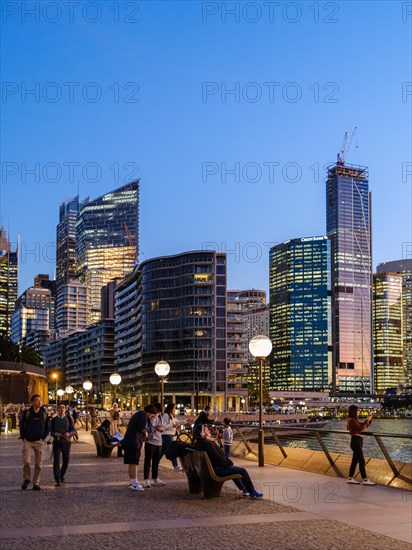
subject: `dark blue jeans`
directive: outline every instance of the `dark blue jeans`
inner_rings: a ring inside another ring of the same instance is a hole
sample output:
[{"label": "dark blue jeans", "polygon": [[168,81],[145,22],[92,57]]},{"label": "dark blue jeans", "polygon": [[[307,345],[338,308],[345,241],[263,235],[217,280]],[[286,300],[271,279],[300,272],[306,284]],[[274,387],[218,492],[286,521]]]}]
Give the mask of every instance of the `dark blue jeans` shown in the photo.
[{"label": "dark blue jeans", "polygon": [[224,448],[224,450],[226,458],[229,459],[230,459],[230,457],[231,445],[226,445],[225,443]]},{"label": "dark blue jeans", "polygon": [[241,467],[231,466],[219,466],[213,470],[215,470],[215,474],[219,477],[223,477],[229,475],[235,474],[239,474],[243,475],[241,479],[234,479],[233,481],[237,487],[241,490],[245,489],[251,494],[255,491],[254,487],[250,477],[246,469]]},{"label": "dark blue jeans", "polygon": [[[173,442],[173,436],[171,435],[163,435],[162,433],[162,448],[159,460],[160,461],[161,459],[165,454],[167,446],[172,442]],[[171,460],[173,467],[177,467],[178,465],[177,459],[176,458]]]}]

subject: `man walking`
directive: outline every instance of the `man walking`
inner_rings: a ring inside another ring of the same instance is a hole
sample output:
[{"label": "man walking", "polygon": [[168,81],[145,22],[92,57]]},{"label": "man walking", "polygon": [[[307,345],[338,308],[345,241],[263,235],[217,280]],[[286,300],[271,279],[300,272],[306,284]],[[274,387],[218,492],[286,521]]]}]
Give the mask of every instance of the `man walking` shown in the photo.
[{"label": "man walking", "polygon": [[43,407],[40,395],[36,394],[31,397],[31,408],[24,412],[20,426],[20,437],[23,441],[23,447],[22,451],[23,461],[23,476],[24,480],[21,488],[25,491],[30,483],[30,473],[31,451],[34,450],[35,460],[35,464],[33,480],[33,490],[40,490],[40,484],[39,486],[42,465],[44,441],[49,431],[49,421],[47,413]]},{"label": "man walking", "polygon": [[[53,437],[53,472],[57,487],[64,482],[64,477],[69,463],[71,443],[70,439],[72,435],[76,435],[76,432],[72,418],[66,413],[66,406],[62,403],[58,405],[57,412],[58,413],[51,421],[51,434]],[[60,466],[60,456],[62,456],[62,466]]]}]

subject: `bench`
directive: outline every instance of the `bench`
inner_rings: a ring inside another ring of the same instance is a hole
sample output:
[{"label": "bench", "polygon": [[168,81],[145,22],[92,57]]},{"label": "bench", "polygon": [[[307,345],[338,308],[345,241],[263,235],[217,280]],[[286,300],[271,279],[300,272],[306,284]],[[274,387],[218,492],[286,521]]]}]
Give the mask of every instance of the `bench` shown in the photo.
[{"label": "bench", "polygon": [[227,481],[241,478],[241,474],[233,474],[222,477],[216,475],[207,454],[202,451],[191,451],[181,459],[182,466],[187,476],[189,484],[189,489],[191,493],[199,493],[203,490],[204,498],[219,498],[220,496],[223,484]]},{"label": "bench", "polygon": [[[112,453],[113,449],[122,445],[119,443],[114,445],[110,444],[107,444],[103,434],[98,430],[91,430],[96,444],[97,454],[103,458],[110,458]],[[100,454],[98,453],[100,448]]]}]

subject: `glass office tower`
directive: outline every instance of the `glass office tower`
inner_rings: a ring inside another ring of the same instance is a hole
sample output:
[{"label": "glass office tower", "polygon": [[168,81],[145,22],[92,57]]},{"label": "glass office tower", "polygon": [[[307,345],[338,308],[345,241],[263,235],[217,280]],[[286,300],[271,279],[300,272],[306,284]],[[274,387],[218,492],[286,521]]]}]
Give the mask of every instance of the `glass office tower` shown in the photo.
[{"label": "glass office tower", "polygon": [[149,403],[160,394],[160,381],[154,370],[155,364],[162,359],[170,363],[170,370],[165,387],[165,400],[190,406],[194,410],[209,404],[214,409],[225,410],[226,372],[226,254],[209,251],[195,251],[145,261],[140,265],[141,275],[141,318],[142,350],[141,365],[138,369],[137,387],[143,403]]},{"label": "glass office tower", "polygon": [[330,317],[331,306],[330,297],[330,242],[326,236],[289,240],[270,249],[270,336],[273,346],[271,358],[271,390],[329,390],[332,381],[331,362]]},{"label": "glass office tower", "polygon": [[402,321],[403,343],[403,354],[404,380],[406,385],[412,385],[412,259],[406,258],[401,260],[396,260],[382,263],[377,266],[377,273],[396,273],[401,275],[402,279]]},{"label": "glass office tower", "polygon": [[9,337],[11,334],[11,320],[12,314],[15,308],[15,302],[17,298],[18,288],[18,252],[12,250],[12,246],[8,239],[3,225],[0,229],[0,337]]},{"label": "glass office tower", "polygon": [[402,309],[402,275],[395,273],[378,273],[373,276],[373,310],[374,332],[374,377],[376,393],[383,393],[390,388],[395,388],[400,384],[404,384],[403,352]]},{"label": "glass office tower", "polygon": [[139,236],[139,179],[87,203],[80,211],[76,225],[76,244],[77,278],[88,286],[89,290],[90,316],[88,322],[97,322],[101,316],[101,288],[111,280],[115,278],[123,278],[133,270],[137,259]]},{"label": "glass office tower", "polygon": [[327,234],[331,242],[332,319],[333,367],[333,389],[342,392],[356,392],[367,393],[373,390],[372,350],[372,285],[371,228],[371,198],[368,185],[368,171],[366,167],[347,165],[341,161],[328,168],[326,187],[327,201]]}]

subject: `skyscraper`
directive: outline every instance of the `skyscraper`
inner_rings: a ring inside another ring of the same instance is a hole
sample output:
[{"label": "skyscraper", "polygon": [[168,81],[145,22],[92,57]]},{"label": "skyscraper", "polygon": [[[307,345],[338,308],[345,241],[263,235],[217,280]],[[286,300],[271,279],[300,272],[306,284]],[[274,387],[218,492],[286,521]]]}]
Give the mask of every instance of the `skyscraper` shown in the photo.
[{"label": "skyscraper", "polygon": [[[75,306],[69,306],[66,300],[71,291],[68,287],[64,288],[62,287],[75,280],[76,276],[76,225],[81,208],[86,205],[89,199],[81,200],[78,196],[61,204],[59,211],[59,222],[56,229],[56,292],[57,296],[56,301],[56,328],[59,330],[67,330],[67,324],[72,324],[67,319],[67,307],[75,308]],[[66,311],[62,311],[63,304],[66,304]]]},{"label": "skyscraper", "polygon": [[139,180],[134,181],[85,204],[79,214],[76,226],[76,242],[77,278],[88,286],[90,299],[90,317],[89,322],[97,322],[101,317],[101,288],[111,280],[115,278],[123,278],[133,270],[137,258],[139,237]]},{"label": "skyscraper", "polygon": [[269,284],[270,294],[270,337],[273,344],[271,359],[271,390],[328,390],[332,381],[330,335],[330,241],[324,236],[289,240],[270,249],[270,280]]},{"label": "skyscraper", "polygon": [[412,259],[403,259],[382,263],[377,266],[377,273],[396,273],[401,275],[402,279],[402,310],[403,344],[403,354],[404,380],[407,385],[412,385]]},{"label": "skyscraper", "polygon": [[402,308],[402,274],[390,273],[378,273],[373,276],[373,291],[374,351],[374,370],[375,392],[383,393],[390,388],[395,388],[400,384],[404,384],[403,351]]},{"label": "skyscraper", "polygon": [[154,370],[155,364],[162,359],[170,363],[170,372],[165,389],[166,399],[178,403],[191,404],[192,409],[210,404],[213,409],[225,410],[226,374],[226,254],[212,251],[194,251],[171,256],[166,256],[148,260],[140,264],[141,276],[141,309],[142,351],[141,366],[138,370],[138,389],[144,404],[160,394],[160,381]]},{"label": "skyscraper", "polygon": [[17,298],[18,286],[18,250],[12,251],[12,244],[8,241],[5,229],[2,225],[0,229],[0,337],[9,337],[11,334],[11,317],[15,307],[15,302]]},{"label": "skyscraper", "polygon": [[40,341],[44,344],[48,337],[53,326],[54,301],[50,290],[45,288],[37,287],[30,287],[16,300],[15,309],[12,315],[12,328],[11,339],[15,342],[24,343],[28,335],[35,333],[39,333],[40,337]]},{"label": "skyscraper", "polygon": [[372,347],[372,295],[371,218],[371,196],[368,185],[368,171],[366,167],[349,165],[340,160],[328,169],[326,191],[327,234],[331,242],[332,321],[333,365],[333,389],[343,392],[371,392],[373,388]]},{"label": "skyscraper", "polygon": [[247,330],[245,316],[247,309],[247,301],[246,297],[241,297],[241,292],[236,290],[228,290],[226,304],[227,312],[227,370],[226,391],[227,403],[226,410],[234,410],[239,411],[242,407],[242,398],[246,403],[248,396],[248,349]]}]

